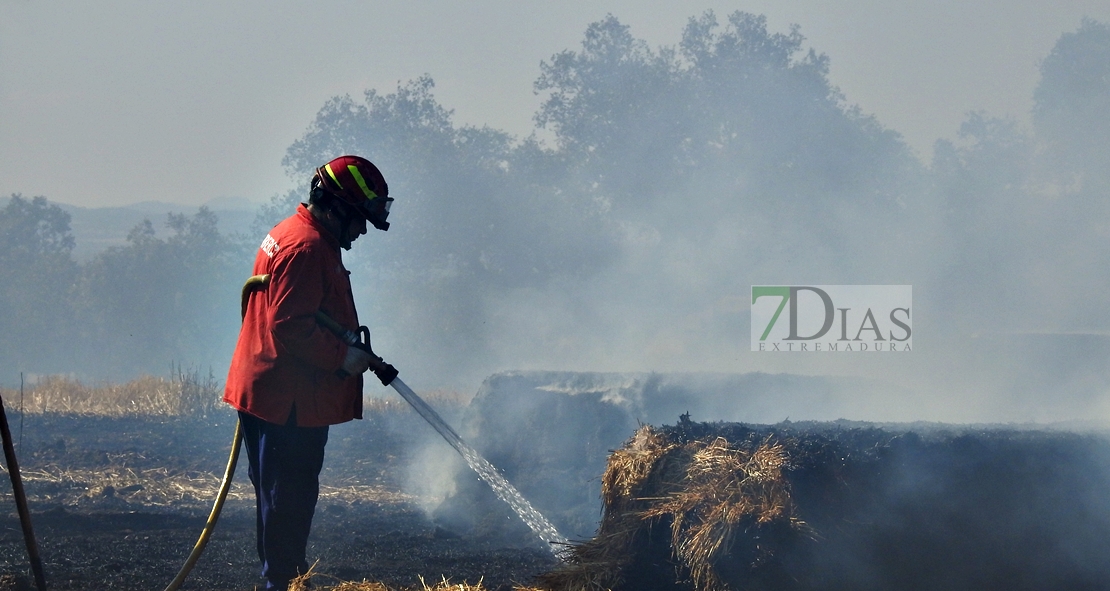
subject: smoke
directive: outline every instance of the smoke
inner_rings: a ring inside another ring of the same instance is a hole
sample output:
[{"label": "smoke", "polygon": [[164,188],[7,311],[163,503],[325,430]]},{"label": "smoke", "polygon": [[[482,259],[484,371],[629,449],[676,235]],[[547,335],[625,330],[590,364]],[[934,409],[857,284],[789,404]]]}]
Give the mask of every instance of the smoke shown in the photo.
[{"label": "smoke", "polygon": [[[171,218],[170,235],[136,228],[131,240],[83,266],[81,307],[41,332],[76,340],[81,346],[12,346],[5,358],[50,369],[37,351],[80,350],[78,363],[110,376],[115,367],[151,371],[172,363],[229,358],[237,324],[235,293],[264,230],[305,198],[304,184],[318,164],[345,152],[365,155],[383,170],[395,199],[391,230],[361,237],[346,257],[362,322],[372,329],[374,346],[418,392],[441,388],[473,393],[488,376],[513,369],[649,374],[705,373],[803,376],[854,384],[817,403],[802,391],[769,384],[770,406],[743,406],[728,389],[707,388],[701,419],[766,420],[835,418],[964,422],[1096,421],[1106,416],[1110,325],[1107,225],[1110,32],[1106,25],[1086,19],[1044,58],[1031,127],[983,112],[970,113],[953,140],[937,141],[930,162],[919,162],[896,131],[852,105],[829,80],[830,57],[806,45],[802,30],[770,31],[764,18],[738,12],[721,19],[708,12],[689,21],[677,47],[651,48],[614,16],[588,26],[581,47],[562,51],[541,65],[535,88],[542,100],[535,135],[520,139],[487,127],[456,126],[450,110],[437,102],[431,75],[383,92],[330,99],[287,153],[284,163],[298,189],[273,199],[246,240],[217,234],[210,214]],[[912,284],[914,348],[910,353],[812,354],[749,351],[751,285]],[[37,281],[43,267],[23,265],[9,286]],[[36,313],[49,298],[23,294],[18,301]],[[524,422],[507,407],[497,410],[508,421]],[[54,367],[73,356],[53,353]],[[59,264],[58,276],[75,273]]]},{"label": "smoke", "polygon": [[[897,133],[849,106],[827,80],[828,57],[803,50],[800,32],[770,33],[760,18],[736,13],[721,25],[711,15],[692,20],[676,57],[666,49],[650,50],[614,18],[591,25],[582,49],[555,55],[536,86],[550,97],[538,118],[558,139],[544,151],[511,142],[484,149],[502,163],[489,169],[465,153],[460,137],[494,137],[451,127],[449,116],[435,125],[460,152],[402,164],[424,138],[355,141],[342,147],[367,149],[398,186],[394,231],[371,238],[358,299],[375,303],[369,319],[387,356],[416,381],[472,391],[479,379],[501,370],[759,372],[858,377],[898,385],[866,410],[872,420],[903,419],[912,408],[917,418],[944,422],[1089,420],[1104,408],[1110,315],[1105,314],[1104,198],[1108,186],[1099,168],[1073,159],[1063,180],[1054,162],[1068,154],[1106,153],[1088,133],[1067,146],[1078,107],[1032,130],[982,112],[970,114],[956,141],[940,141],[928,166],[915,160]],[[750,285],[907,284],[914,286],[914,351],[901,355],[756,354],[749,351]],[[432,103],[431,86],[401,87],[395,95],[368,94],[365,124],[377,133],[418,90]],[[1102,62],[1062,58],[1060,48],[1047,61],[1039,96],[1068,89],[1046,87],[1069,64],[1098,69]],[[1080,36],[1099,49],[1107,44],[1104,26],[1089,21],[1061,42]],[[336,118],[322,112],[316,127],[336,126]],[[381,271],[398,257],[413,267]],[[1103,101],[1110,89],[1083,90]]]},{"label": "smoke", "polygon": [[[349,255],[360,309],[380,348],[416,385],[474,391],[486,376],[505,370],[783,372],[880,378],[914,387],[915,395],[883,405],[890,417],[920,397],[935,400],[928,417],[946,420],[1053,420],[1098,414],[1106,380],[1097,360],[1106,352],[1105,259],[1107,172],[1107,26],[1085,19],[1041,57],[1041,83],[1031,90],[1031,125],[982,112],[969,113],[961,129],[937,129],[934,153],[920,161],[889,124],[859,110],[831,82],[830,67],[847,56],[825,55],[797,27],[775,30],[757,15],[704,13],[673,27],[682,37],[673,47],[651,47],[615,16],[590,24],[577,47],[557,48],[534,72],[539,103],[534,136],[513,137],[494,128],[457,125],[449,106],[437,102],[431,74],[398,86],[330,99],[287,151],[284,163],[297,189],[278,198],[246,241],[249,252],[273,218],[290,214],[312,169],[340,152],[366,154],[384,170],[396,197],[392,231],[364,236]],[[13,331],[51,333],[38,347],[11,345],[2,359],[14,368],[41,373],[75,371],[112,377],[179,364],[219,367],[235,337],[235,285],[248,273],[250,253],[233,252],[237,265],[210,257],[198,271],[221,268],[220,277],[165,272],[183,261],[168,254],[149,255],[151,243],[169,253],[214,242],[164,226],[160,212],[148,215],[157,234],[120,246],[71,298],[85,308],[67,317],[42,310],[74,285],[41,286],[40,273],[4,266],[5,283],[22,292],[2,299],[35,322],[5,324]],[[751,284],[855,284],[913,284],[916,350],[900,359],[754,354],[747,349]],[[196,309],[202,300],[231,314]],[[77,274],[58,265],[60,278]]]},{"label": "smoke", "polygon": [[[1033,130],[985,113],[970,113],[955,142],[938,141],[931,163],[918,162],[895,131],[850,107],[827,80],[828,57],[803,50],[800,32],[772,33],[757,16],[733,15],[722,25],[709,16],[692,20],[676,53],[648,48],[614,18],[591,25],[581,50],[560,53],[543,66],[537,89],[549,98],[537,119],[556,140],[547,146],[454,125],[434,98],[430,77],[360,102],[342,98],[325,108],[287,160],[295,175],[340,152],[365,154],[382,168],[396,197],[390,232],[367,235],[348,256],[363,321],[373,329],[375,346],[419,392],[441,387],[480,392],[467,417],[451,421],[566,536],[579,539],[593,535],[599,513],[599,481],[606,457],[641,423],[673,423],[685,412],[696,420],[765,423],[812,420],[1105,423],[1110,347],[1105,266],[1105,177],[1079,154],[1108,153],[1107,135],[1078,135],[1079,121],[1104,121],[1088,100],[1038,100],[1059,116],[1040,115]],[[751,285],[912,284],[914,351],[903,354],[760,354],[749,351]],[[409,485],[440,525],[524,541],[530,534],[429,428],[428,442],[410,465]],[[1039,97],[1070,88],[1053,80],[1078,62],[1093,71],[1110,60],[1086,62],[1058,49],[1048,61]],[[1088,22],[1077,33],[1093,45],[1110,47],[1103,27]]]},{"label": "smoke", "polygon": [[[1110,50],[1108,28],[1091,20],[1064,36],[1043,67],[1035,128],[980,112],[969,114],[955,141],[937,141],[931,163],[918,162],[896,132],[850,106],[827,81],[829,57],[803,49],[800,32],[770,33],[761,18],[737,13],[722,25],[710,14],[690,21],[679,49],[649,49],[614,17],[590,26],[581,50],[562,52],[543,65],[537,90],[549,98],[536,119],[555,139],[552,145],[500,137],[488,130],[456,129],[434,99],[429,78],[387,94],[369,93],[364,105],[344,98],[324,109],[288,160],[292,172],[331,153],[358,151],[380,164],[397,196],[392,229],[354,257],[356,293],[380,349],[418,390],[442,386],[468,391],[488,376],[464,433],[496,465],[534,468],[516,485],[570,537],[589,535],[596,518],[596,480],[606,454],[639,422],[672,423],[685,411],[696,419],[775,423],[784,420],[933,421],[963,423],[1053,423],[1105,427],[1110,338],[1104,254],[1106,177],[1087,155],[1109,153],[1106,134],[1080,133],[1083,121],[1104,125],[1093,105],[1110,98],[1100,52]],[[914,351],[907,353],[754,353],[749,350],[751,285],[912,284]],[[446,523],[464,527],[482,484],[443,465],[442,452],[428,452],[431,467],[414,467],[414,483],[447,499],[434,513]],[[524,442],[538,454],[520,459]]]},{"label": "smoke", "polygon": [[414,496],[424,511],[430,514],[448,498],[458,493],[457,479],[468,469],[458,454],[443,441],[429,433],[429,439],[414,452],[411,461],[408,465],[405,480],[405,490]]}]

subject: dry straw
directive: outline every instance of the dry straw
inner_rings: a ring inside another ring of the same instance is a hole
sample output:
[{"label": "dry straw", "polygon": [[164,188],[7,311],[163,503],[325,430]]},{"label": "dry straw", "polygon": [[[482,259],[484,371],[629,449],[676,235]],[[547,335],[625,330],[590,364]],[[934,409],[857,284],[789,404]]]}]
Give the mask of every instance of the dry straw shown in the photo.
[{"label": "dry straw", "polygon": [[[199,372],[175,369],[170,378],[143,376],[122,384],[86,385],[75,379],[63,376],[51,376],[43,378],[25,392],[23,411],[30,414],[42,414],[51,413],[114,417],[133,416],[206,416],[221,404],[222,387],[212,374],[201,376]],[[11,393],[5,389],[1,394],[9,400]]]},{"label": "dry straw", "polygon": [[[459,583],[453,583],[443,577],[439,582],[429,586],[423,577],[420,577],[420,586],[404,588],[388,586],[380,582],[372,581],[353,582],[349,581],[338,581],[333,585],[320,586],[320,580],[330,578],[326,575],[315,572],[315,563],[306,573],[292,580],[289,585],[288,591],[307,591],[311,589],[318,591],[487,591],[480,580],[477,584]],[[515,587],[516,591],[541,591],[537,589],[521,587]]]},{"label": "dry straw", "polygon": [[[6,401],[22,399],[22,412],[29,414],[62,414],[113,417],[136,417],[153,416],[176,417],[205,417],[216,411],[229,411],[227,405],[222,402],[223,384],[211,373],[204,377],[198,370],[184,370],[176,366],[169,377],[142,376],[122,384],[104,383],[91,386],[69,376],[47,376],[40,379],[20,396],[18,391],[0,388],[0,394]],[[409,411],[409,405],[397,396],[383,397],[367,397],[363,408],[367,414],[389,414]],[[439,408],[462,408],[469,402],[470,396],[453,390],[433,390],[424,396],[425,400]]]},{"label": "dry straw", "polygon": [[671,552],[676,562],[686,569],[696,589],[706,591],[726,588],[715,566],[720,560],[746,560],[751,567],[769,558],[776,548],[765,544],[746,544],[743,556],[730,556],[738,536],[775,528],[806,534],[807,526],[796,516],[788,482],[783,474],[788,458],[786,446],[770,438],[755,442],[731,443],[722,438],[678,444],[649,426],[643,426],[623,448],[612,453],[602,481],[603,519],[597,536],[570,549],[568,565],[538,578],[539,587],[553,591],[607,590],[622,586],[626,569],[633,568],[637,545],[650,544],[653,524],[669,523]]}]

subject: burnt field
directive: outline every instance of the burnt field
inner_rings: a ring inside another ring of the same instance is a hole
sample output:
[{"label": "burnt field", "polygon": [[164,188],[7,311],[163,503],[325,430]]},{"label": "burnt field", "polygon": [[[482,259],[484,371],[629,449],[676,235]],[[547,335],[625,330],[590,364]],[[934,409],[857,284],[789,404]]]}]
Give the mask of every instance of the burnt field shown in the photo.
[{"label": "burnt field", "polygon": [[[225,467],[235,425],[233,414],[216,410],[207,417],[111,417],[45,413],[20,415],[8,410],[49,589],[66,590],[105,588],[128,590],[162,589],[173,579],[201,533]],[[412,451],[437,435],[406,407],[383,405],[367,413],[367,419],[332,428],[308,560],[318,560],[316,586],[367,579],[398,587],[420,586],[420,576],[429,581],[479,582],[487,589],[510,588],[553,566],[552,555],[529,539],[516,539],[474,531],[458,533],[437,526],[420,507],[425,500],[402,492]],[[260,584],[254,534],[254,504],[243,458],[227,503],[207,549],[182,588],[244,591]],[[33,588],[29,564],[7,474],[0,485],[0,589]],[[444,453],[455,453],[443,444]]]},{"label": "burnt field", "polygon": [[[686,392],[649,377],[608,374],[511,373],[492,376],[467,405],[460,398],[429,396],[429,401],[573,543],[561,564],[423,421],[398,399],[369,405],[366,419],[332,428],[309,553],[317,587],[361,591],[385,591],[381,586],[351,586],[343,581],[377,581],[394,588],[422,589],[445,579],[489,589],[651,591],[749,589],[784,591],[839,591],[1108,589],[1110,579],[1110,442],[1105,433],[997,425],[881,424],[836,420],[756,424],[696,421],[673,412],[676,403],[709,417],[726,414],[704,404],[715,386],[749,412],[767,395],[783,403],[830,395],[817,384],[779,376],[715,377]],[[184,412],[107,416],[91,411],[9,413],[50,589],[162,589],[173,578],[200,533],[225,466],[235,417],[220,405],[192,405]],[[253,496],[242,465],[223,515],[206,552],[183,589],[247,590],[259,583],[255,553]],[[0,591],[30,588],[29,566],[7,478],[0,485]]]}]

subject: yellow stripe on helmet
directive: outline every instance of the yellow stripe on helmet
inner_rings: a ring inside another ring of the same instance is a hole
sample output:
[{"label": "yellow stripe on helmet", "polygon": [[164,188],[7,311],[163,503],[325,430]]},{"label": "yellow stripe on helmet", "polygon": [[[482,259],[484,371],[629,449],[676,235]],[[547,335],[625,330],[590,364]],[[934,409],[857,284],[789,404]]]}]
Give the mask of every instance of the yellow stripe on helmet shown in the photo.
[{"label": "yellow stripe on helmet", "polygon": [[329,162],[324,167],[326,171],[335,184],[341,189],[343,189],[342,185],[339,181],[331,167]]},{"label": "yellow stripe on helmet", "polygon": [[366,196],[368,200],[372,200],[376,198],[376,193],[369,188],[357,167],[353,165],[346,166]]}]

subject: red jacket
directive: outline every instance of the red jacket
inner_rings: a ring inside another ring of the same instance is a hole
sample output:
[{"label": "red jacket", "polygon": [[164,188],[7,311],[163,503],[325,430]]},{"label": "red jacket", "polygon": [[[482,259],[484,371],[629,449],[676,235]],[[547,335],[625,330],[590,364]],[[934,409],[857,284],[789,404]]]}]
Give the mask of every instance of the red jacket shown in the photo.
[{"label": "red jacket", "polygon": [[341,325],[353,329],[359,326],[350,285],[349,273],[342,264],[339,243],[302,204],[295,214],[274,227],[260,246],[254,265],[253,274],[271,274],[269,285],[250,296],[225,388],[224,400],[237,409],[272,423],[285,425],[295,404],[297,426],[313,427],[336,424],[362,417],[362,375],[341,379],[335,375],[347,355],[347,346],[315,321],[314,312],[320,309]]}]

